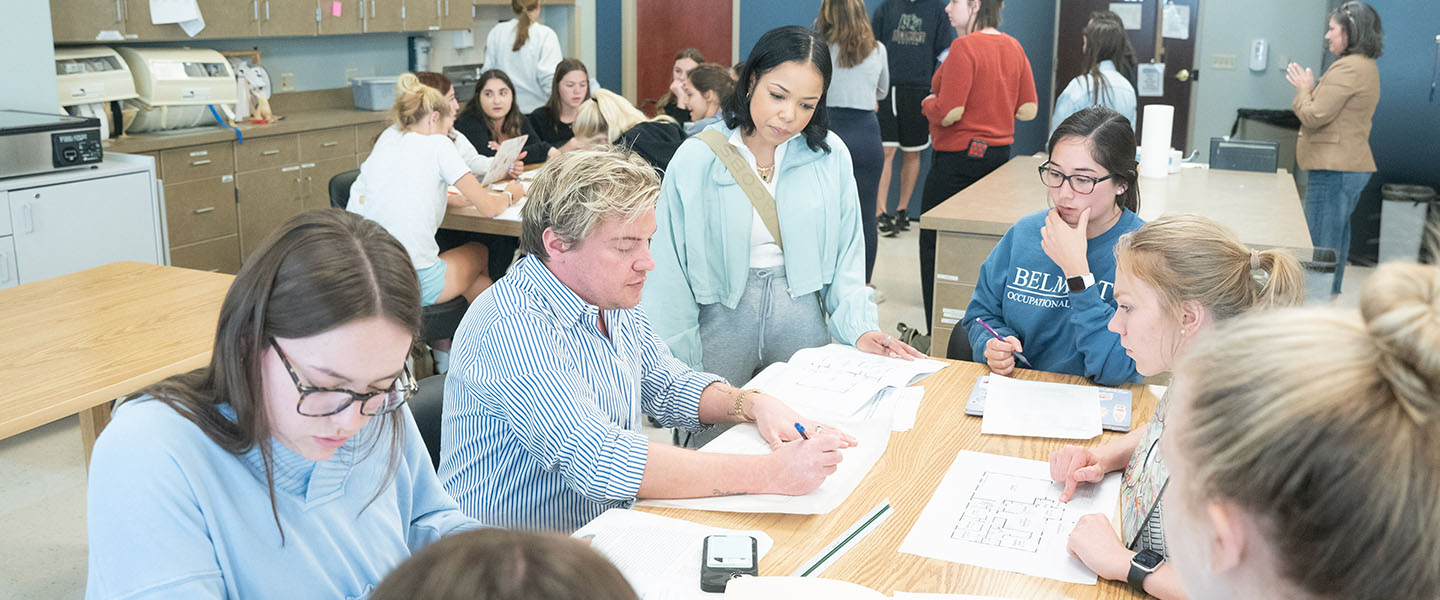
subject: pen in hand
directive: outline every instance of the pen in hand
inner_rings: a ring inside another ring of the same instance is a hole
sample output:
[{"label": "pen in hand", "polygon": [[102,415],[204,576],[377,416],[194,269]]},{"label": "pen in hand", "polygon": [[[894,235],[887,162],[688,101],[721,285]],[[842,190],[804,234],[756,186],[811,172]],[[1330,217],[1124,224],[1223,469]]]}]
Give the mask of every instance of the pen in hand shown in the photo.
[{"label": "pen in hand", "polygon": [[804,427],[799,422],[795,422],[794,426],[797,431],[802,437],[803,439],[808,441],[808,436]]},{"label": "pen in hand", "polygon": [[[996,330],[982,320],[982,319],[978,317],[974,320],[987,330],[996,340],[1005,341],[1004,337],[999,334]],[[1033,369],[1033,366],[1020,352],[1016,351],[1012,354],[1027,367]]]}]

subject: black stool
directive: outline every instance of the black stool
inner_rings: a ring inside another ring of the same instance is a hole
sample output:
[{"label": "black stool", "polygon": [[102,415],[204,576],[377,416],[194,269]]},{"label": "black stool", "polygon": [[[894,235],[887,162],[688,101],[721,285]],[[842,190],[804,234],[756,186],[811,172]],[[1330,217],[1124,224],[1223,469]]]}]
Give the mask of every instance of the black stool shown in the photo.
[{"label": "black stool", "polygon": [[351,187],[360,173],[360,169],[353,169],[348,171],[342,172],[332,177],[328,184],[328,189],[330,201],[330,205],[335,208],[344,209],[347,207]]}]

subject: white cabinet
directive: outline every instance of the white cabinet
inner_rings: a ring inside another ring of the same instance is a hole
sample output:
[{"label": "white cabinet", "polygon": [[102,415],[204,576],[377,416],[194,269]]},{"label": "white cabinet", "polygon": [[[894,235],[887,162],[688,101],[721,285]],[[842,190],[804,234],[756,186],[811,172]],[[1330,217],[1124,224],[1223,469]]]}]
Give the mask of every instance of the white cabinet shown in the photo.
[{"label": "white cabinet", "polygon": [[157,264],[166,264],[164,236],[163,209],[158,198],[152,158],[107,154],[105,163],[94,169],[69,171],[0,181],[0,225],[8,224],[9,231],[0,232],[0,285],[24,284],[120,261],[133,261]]}]

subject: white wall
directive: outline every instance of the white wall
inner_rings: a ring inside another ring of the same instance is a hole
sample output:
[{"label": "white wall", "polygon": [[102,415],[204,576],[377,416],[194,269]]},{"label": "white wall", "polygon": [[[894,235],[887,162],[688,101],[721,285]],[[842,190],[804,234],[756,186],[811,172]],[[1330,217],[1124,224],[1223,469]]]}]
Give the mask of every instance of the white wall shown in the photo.
[{"label": "white wall", "polygon": [[[1208,160],[1209,138],[1228,135],[1238,108],[1289,109],[1295,89],[1283,78],[1287,62],[1297,62],[1320,73],[1326,13],[1326,0],[1294,0],[1258,2],[1254,0],[1205,0],[1201,3],[1195,64],[1200,71],[1200,77],[1192,103],[1190,136],[1191,144],[1201,151],[1199,160]],[[1252,40],[1263,37],[1269,44],[1269,59],[1265,72],[1252,72],[1247,65]],[[1212,56],[1217,55],[1235,55],[1236,65],[1232,71],[1212,67]]]},{"label": "white wall", "polygon": [[25,0],[18,2],[5,2],[6,10],[5,18],[0,20],[0,40],[4,40],[7,50],[0,71],[4,81],[0,85],[0,109],[13,109],[52,113],[59,113],[57,83],[54,71],[53,41],[48,0]]}]

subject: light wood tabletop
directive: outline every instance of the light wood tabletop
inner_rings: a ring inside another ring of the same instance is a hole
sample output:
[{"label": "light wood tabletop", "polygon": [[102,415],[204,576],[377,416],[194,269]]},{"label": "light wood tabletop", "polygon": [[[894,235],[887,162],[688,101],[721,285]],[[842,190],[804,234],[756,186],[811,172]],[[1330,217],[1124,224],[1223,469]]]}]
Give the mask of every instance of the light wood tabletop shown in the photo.
[{"label": "light wood tabletop", "polygon": [[[1166,214],[1193,213],[1211,218],[1229,227],[1247,244],[1308,249],[1311,243],[1300,199],[1292,176],[1286,172],[1264,173],[1196,168],[1188,168],[1164,178],[1143,178],[1139,180],[1141,217],[1147,221]],[[1036,170],[1046,159],[1034,156],[1018,156],[921,216],[921,228],[1001,236],[1017,221],[1026,215],[1048,208],[1047,192]]]},{"label": "light wood tabletop", "polygon": [[520,237],[522,221],[500,219],[483,216],[474,206],[449,206],[440,227],[448,229],[514,237]]},{"label": "light wood tabletop", "polygon": [[173,267],[131,262],[119,262],[0,291],[0,331],[6,332],[0,344],[0,381],[5,381],[9,390],[0,397],[0,440],[73,414],[81,414],[82,440],[87,464],[92,444],[108,420],[111,400],[169,376],[208,365],[221,303],[234,276]]},{"label": "light wood tabletop", "polygon": [[[775,547],[761,560],[760,575],[788,576],[887,497],[895,512],[819,576],[853,582],[889,595],[894,591],[991,595],[1012,598],[1041,598],[1112,599],[1141,597],[1124,584],[1101,579],[1097,586],[1081,585],[899,553],[898,549],[960,450],[967,450],[1046,461],[1052,453],[1072,441],[1052,439],[980,435],[981,418],[964,415],[964,405],[977,378],[989,372],[985,365],[954,361],[948,367],[918,383],[926,389],[914,429],[892,433],[886,451],[860,485],[840,507],[825,515],[751,514],[639,507],[646,511],[718,527],[763,530],[775,540]],[[1145,385],[1131,385],[1135,426],[1148,422],[1158,401]],[[1083,384],[1084,378],[1017,369],[1015,378]],[[1097,445],[1121,435],[1108,432],[1082,445]]]}]

